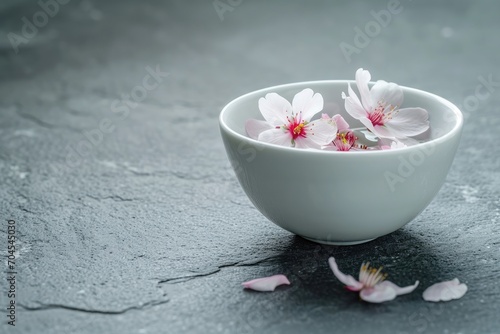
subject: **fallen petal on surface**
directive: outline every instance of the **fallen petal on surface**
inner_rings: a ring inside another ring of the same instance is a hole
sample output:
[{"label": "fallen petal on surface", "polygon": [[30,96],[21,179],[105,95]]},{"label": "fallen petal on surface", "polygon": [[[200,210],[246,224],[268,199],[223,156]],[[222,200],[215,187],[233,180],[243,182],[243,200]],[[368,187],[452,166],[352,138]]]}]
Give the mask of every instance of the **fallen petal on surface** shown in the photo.
[{"label": "fallen petal on surface", "polygon": [[455,279],[434,284],[429,287],[424,291],[423,295],[423,299],[427,301],[435,302],[442,301],[449,301],[453,299],[458,299],[465,295],[467,291],[467,287],[465,283],[460,283],[456,277]]},{"label": "fallen petal on surface", "polygon": [[266,291],[274,291],[277,286],[287,284],[285,285],[289,285],[290,283],[286,276],[281,274],[275,275],[269,277],[259,278],[249,281],[242,283],[243,287],[247,289],[252,289],[252,290],[265,292]]},{"label": "fallen petal on surface", "polygon": [[331,269],[338,280],[346,285],[349,290],[354,291],[358,291],[362,289],[363,288],[363,284],[355,279],[355,278],[349,275],[345,275],[339,270],[335,260],[334,257],[330,257],[328,262]]},{"label": "fallen petal on surface", "polygon": [[415,290],[419,286],[419,281],[416,281],[414,285],[409,286],[405,287],[400,287],[393,283],[389,281],[384,281],[371,288],[367,289],[363,289],[360,293],[360,298],[368,302],[375,303],[381,303],[387,301],[393,300],[399,295],[408,294]]}]

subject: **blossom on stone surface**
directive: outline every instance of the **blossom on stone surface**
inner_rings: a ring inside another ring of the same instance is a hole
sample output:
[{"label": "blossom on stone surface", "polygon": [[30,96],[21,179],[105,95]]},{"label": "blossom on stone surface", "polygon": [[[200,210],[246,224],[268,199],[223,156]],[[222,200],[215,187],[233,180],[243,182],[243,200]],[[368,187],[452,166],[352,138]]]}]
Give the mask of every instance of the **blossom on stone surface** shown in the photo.
[{"label": "blossom on stone surface", "polygon": [[281,274],[277,274],[279,275],[275,275],[268,277],[258,278],[253,280],[242,283],[243,287],[247,289],[252,289],[252,290],[264,292],[269,291],[274,291],[277,286],[287,284],[285,285],[289,285],[290,283],[286,276]]},{"label": "blossom on stone surface", "polygon": [[284,146],[302,148],[320,148],[331,143],[336,136],[337,132],[337,126],[335,122],[329,122],[323,119],[311,120],[315,115],[323,109],[323,99],[322,95],[307,88],[303,90],[295,95],[291,104],[284,98],[276,93],[268,93],[264,98],[259,98],[259,109],[265,121],[252,119],[246,120],[245,127],[247,133],[251,138],[273,144]]},{"label": "blossom on stone surface", "polygon": [[418,279],[413,286],[400,287],[389,281],[385,280],[387,276],[381,272],[382,268],[376,269],[370,267],[368,262],[361,265],[358,281],[352,276],[343,274],[338,268],[334,257],[329,257],[329,265],[337,279],[346,285],[346,288],[351,291],[359,291],[359,295],[362,300],[372,303],[380,303],[394,299],[399,295],[408,294],[415,290],[419,283]]},{"label": "blossom on stone surface", "polygon": [[382,80],[377,81],[370,90],[368,84],[371,79],[370,72],[361,68],[356,71],[356,84],[361,98],[360,100],[348,83],[348,96],[344,92],[342,96],[345,101],[345,109],[352,117],[358,120],[370,131],[376,136],[380,138],[404,138],[418,135],[424,132],[429,128],[428,113],[425,109],[419,108],[405,108],[399,109],[403,101],[403,90],[396,83],[388,83]]},{"label": "blossom on stone surface", "polygon": [[464,296],[468,289],[466,284],[460,282],[456,277],[455,279],[434,284],[426,289],[423,293],[423,299],[427,301],[435,302],[442,301],[449,301],[453,299],[458,299]]}]

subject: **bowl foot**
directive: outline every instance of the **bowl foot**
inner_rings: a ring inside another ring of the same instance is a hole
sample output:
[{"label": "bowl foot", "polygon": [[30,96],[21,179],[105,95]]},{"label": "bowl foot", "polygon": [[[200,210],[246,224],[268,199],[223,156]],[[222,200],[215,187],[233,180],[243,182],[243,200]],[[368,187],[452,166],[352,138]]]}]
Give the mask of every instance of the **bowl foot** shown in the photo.
[{"label": "bowl foot", "polygon": [[369,239],[356,241],[345,241],[325,240],[317,239],[301,236],[301,237],[310,241],[322,244],[340,246],[345,246],[356,245],[369,242],[376,239],[376,238]]}]

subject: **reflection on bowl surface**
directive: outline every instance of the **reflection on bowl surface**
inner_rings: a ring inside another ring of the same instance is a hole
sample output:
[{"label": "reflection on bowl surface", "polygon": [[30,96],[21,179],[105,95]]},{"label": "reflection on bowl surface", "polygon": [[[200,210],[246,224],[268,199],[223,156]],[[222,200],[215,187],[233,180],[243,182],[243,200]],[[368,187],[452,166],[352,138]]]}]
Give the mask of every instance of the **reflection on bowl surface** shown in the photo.
[{"label": "reflection on bowl surface", "polygon": [[298,92],[308,87],[322,94],[325,102],[324,112],[330,114],[341,113],[354,128],[362,125],[351,121],[344,109],[341,93],[347,91],[347,83],[353,81],[318,81],[289,84],[267,88],[244,95],[230,102],[222,111],[219,119],[222,138],[230,161],[237,177],[246,194],[258,210],[273,223],[295,234],[320,243],[342,245],[362,243],[394,231],[408,223],[427,207],[443,184],[454,157],[460,139],[463,117],[458,108],[448,101],[433,94],[402,86],[405,100],[403,106],[416,106],[424,108],[429,112],[430,130],[416,138],[423,142],[414,146],[395,150],[357,151],[343,152],[297,149],[260,142],[247,137],[244,126],[247,119],[261,119],[257,100],[274,91],[289,100]]}]

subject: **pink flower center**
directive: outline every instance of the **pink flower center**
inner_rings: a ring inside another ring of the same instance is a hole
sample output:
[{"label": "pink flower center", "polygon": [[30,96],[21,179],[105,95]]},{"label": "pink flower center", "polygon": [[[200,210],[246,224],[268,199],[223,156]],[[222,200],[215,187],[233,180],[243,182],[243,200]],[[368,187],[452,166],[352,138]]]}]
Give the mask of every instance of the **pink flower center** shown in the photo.
[{"label": "pink flower center", "polygon": [[374,111],[368,114],[368,119],[372,122],[373,126],[383,126],[387,120],[391,120],[393,117],[393,115],[397,114],[399,110],[398,111],[397,106],[387,105],[382,101],[379,101],[377,106],[374,110]]},{"label": "pink flower center", "polygon": [[372,123],[375,126],[380,125],[378,126],[383,126],[384,124],[384,107],[380,102],[377,107],[376,107],[374,111],[368,114],[368,118]]},{"label": "pink flower center", "polygon": [[289,121],[288,129],[293,139],[294,140],[295,140],[299,137],[306,137],[306,131],[305,127],[307,124],[306,122],[301,120],[294,117],[293,119]]},{"label": "pink flower center", "polygon": [[337,137],[334,141],[334,145],[336,146],[338,151],[348,151],[351,149],[355,142],[358,138],[354,135],[352,131],[346,131],[348,132],[337,133]]}]

